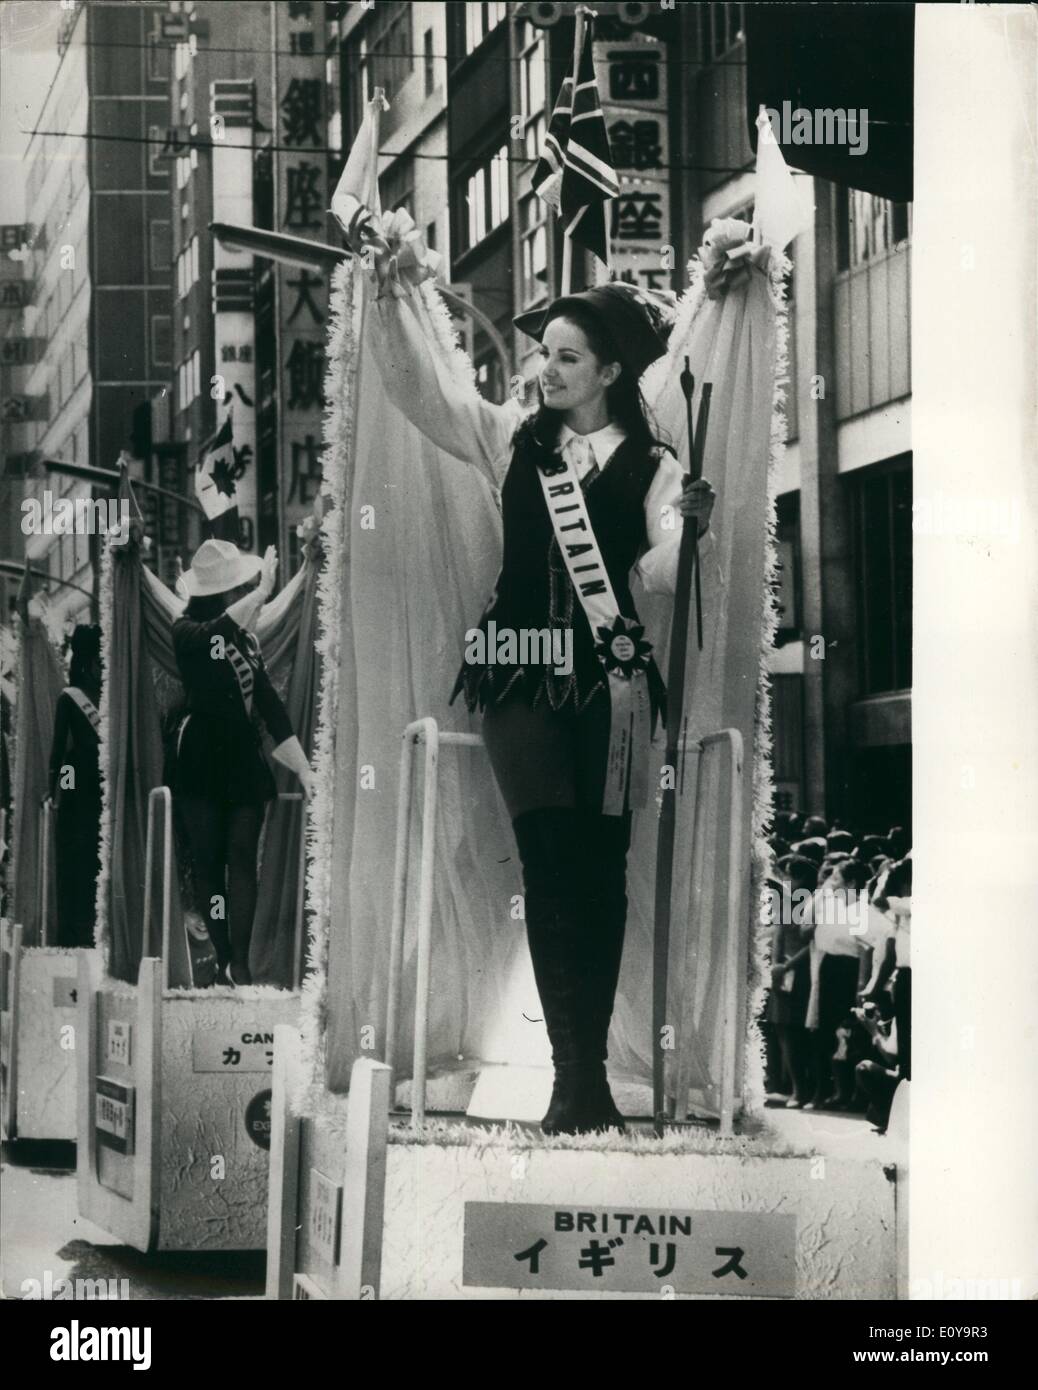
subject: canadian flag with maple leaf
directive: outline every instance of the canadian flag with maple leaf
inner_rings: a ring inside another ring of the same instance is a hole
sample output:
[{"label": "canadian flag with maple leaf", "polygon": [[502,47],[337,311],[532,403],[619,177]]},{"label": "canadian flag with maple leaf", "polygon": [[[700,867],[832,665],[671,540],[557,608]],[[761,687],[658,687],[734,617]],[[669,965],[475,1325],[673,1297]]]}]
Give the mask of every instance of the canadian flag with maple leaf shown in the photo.
[{"label": "canadian flag with maple leaf", "polygon": [[233,440],[233,417],[230,411],[221,426],[203,447],[195,472],[195,492],[210,524],[222,518],[219,525],[210,528],[214,536],[238,540],[237,514],[238,499],[236,482],[245,472],[245,462],[240,456],[243,451],[235,451]]}]

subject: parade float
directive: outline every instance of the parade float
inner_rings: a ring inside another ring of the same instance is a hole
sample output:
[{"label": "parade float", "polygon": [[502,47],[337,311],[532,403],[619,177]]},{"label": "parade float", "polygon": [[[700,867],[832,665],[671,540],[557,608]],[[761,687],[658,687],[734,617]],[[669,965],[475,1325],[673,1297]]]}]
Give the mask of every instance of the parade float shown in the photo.
[{"label": "parade float", "polygon": [[[268,813],[260,853],[258,903],[249,958],[255,984],[234,988],[213,983],[213,960],[204,951],[205,932],[188,915],[185,854],[179,851],[173,799],[163,781],[163,720],[182,695],[170,634],[184,601],[144,567],[141,516],[130,493],[130,539],[106,549],[101,592],[104,674],[101,755],[103,789],[97,951],[80,959],[78,997],[78,1194],[80,1214],[140,1250],[255,1249],[264,1245],[274,1028],[297,1019],[302,967],[305,822],[301,795],[278,769],[279,794]],[[311,736],[317,668],[313,637],[320,546],[311,536],[302,568],[260,612],[255,627],[272,677],[304,745]]]},{"label": "parade float", "polygon": [[58,944],[54,808],[48,797],[49,758],[57,702],[65,683],[61,662],[30,592],[31,580],[27,569],[19,597],[19,695],[15,709],[14,740],[13,823],[11,829],[10,916],[0,924],[0,1115],[5,1140],[74,1140],[76,1136],[75,1035],[78,967],[75,949]]},{"label": "parade float", "polygon": [[[629,938],[610,1037],[610,1080],[633,1133],[548,1138],[523,1126],[541,1114],[551,1083],[526,945],[514,922],[521,887],[507,820],[473,719],[447,703],[457,613],[476,611],[494,585],[500,550],[500,513],[490,486],[412,427],[390,403],[364,332],[375,288],[358,254],[334,270],[324,489],[334,500],[322,530],[329,559],[319,604],[323,678],[315,751],[320,774],[309,882],[310,961],[299,1030],[278,1029],[274,1082],[267,1295],[278,1298],[746,1297],[895,1298],[899,1240],[894,1168],[843,1154],[821,1132],[793,1137],[765,1119],[758,1029],[765,947],[759,909],[771,799],[766,653],[772,639],[773,505],[769,483],[784,447],[785,249],[799,225],[788,172],[775,145],[761,140],[754,223],[726,220],[710,226],[677,307],[667,356],[643,378],[643,391],[688,468],[695,467],[688,424],[708,382],[713,390],[703,468],[719,492],[709,540],[700,546],[702,639],[690,644],[681,725],[657,745],[659,786],[672,794],[672,856],[663,911],[659,900],[660,816],[640,814],[632,841]],[[400,212],[381,215],[373,182],[351,159],[343,180],[395,254],[434,363],[458,392],[475,391],[472,366],[458,345],[419,233]],[[639,595],[639,610],[661,661],[676,639],[669,603]],[[306,245],[260,233],[265,253],[306,259]],[[377,150],[377,95],[359,139]],[[249,245],[248,229],[222,229],[238,245]],[[681,391],[682,366],[696,392]]]}]

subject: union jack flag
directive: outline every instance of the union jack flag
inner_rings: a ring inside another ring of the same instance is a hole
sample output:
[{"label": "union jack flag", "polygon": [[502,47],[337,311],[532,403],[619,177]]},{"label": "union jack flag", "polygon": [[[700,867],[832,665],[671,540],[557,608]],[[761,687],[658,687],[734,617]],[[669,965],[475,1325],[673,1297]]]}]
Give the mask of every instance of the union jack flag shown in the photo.
[{"label": "union jack flag", "polygon": [[611,160],[607,131],[600,104],[592,57],[592,33],[590,20],[585,29],[575,94],[571,77],[564,81],[551,117],[543,151],[533,174],[532,185],[543,201],[561,213],[567,235],[593,252],[605,264],[609,257],[604,203],[619,194],[619,182]]}]

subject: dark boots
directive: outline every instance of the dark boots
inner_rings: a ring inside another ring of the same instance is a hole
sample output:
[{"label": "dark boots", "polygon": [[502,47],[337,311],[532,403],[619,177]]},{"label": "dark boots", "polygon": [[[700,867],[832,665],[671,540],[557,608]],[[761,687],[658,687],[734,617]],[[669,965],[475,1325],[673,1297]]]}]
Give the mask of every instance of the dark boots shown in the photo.
[{"label": "dark boots", "polygon": [[627,913],[626,878],[626,857],[630,840],[631,816],[616,817],[587,814],[584,840],[586,897],[584,910],[587,934],[594,947],[588,952],[585,1009],[589,1055],[595,1064],[592,1086],[608,1124],[624,1129],[623,1120],[613,1101],[606,1076],[607,1042],[622,961]]},{"label": "dark boots", "polygon": [[566,808],[547,808],[517,816],[514,827],[523,868],[528,943],[553,1055],[555,1081],[551,1101],[541,1127],[546,1134],[590,1132],[609,1127],[624,1127],[610,1093],[606,1076],[606,1042],[622,953],[626,904],[623,866],[630,818],[605,818]]}]

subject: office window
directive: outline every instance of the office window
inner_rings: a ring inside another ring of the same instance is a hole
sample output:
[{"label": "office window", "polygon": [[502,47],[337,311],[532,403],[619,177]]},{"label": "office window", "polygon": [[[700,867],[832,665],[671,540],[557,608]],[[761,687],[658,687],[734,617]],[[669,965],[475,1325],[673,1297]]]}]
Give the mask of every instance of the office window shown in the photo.
[{"label": "office window", "polygon": [[196,234],[192,239],[189,247],[190,259],[190,283],[193,285],[198,282],[200,275],[199,265],[200,249],[200,243],[199,238]]},{"label": "office window", "polygon": [[167,220],[152,219],[149,224],[149,266],[152,271],[161,271],[168,267],[172,258],[172,223]]},{"label": "office window", "polygon": [[172,321],[170,315],[152,315],[150,322],[150,342],[152,367],[167,366],[171,364],[172,348]]},{"label": "office window", "polygon": [[779,615],[776,646],[801,637],[801,600],[800,503],[799,491],[782,495],[777,501],[776,546],[778,569],[775,585],[775,594]]},{"label": "office window", "polygon": [[414,69],[411,21],[411,4],[394,2],[378,4],[373,11],[370,32],[362,37],[360,51],[360,65],[362,76],[362,89],[369,101],[374,87],[381,86],[391,101]]},{"label": "office window", "polygon": [[744,37],[744,5],[740,3],[707,3],[698,6],[699,32],[699,55],[702,62],[710,62],[719,58]]},{"label": "office window", "polygon": [[503,146],[469,176],[466,187],[467,218],[462,230],[468,236],[464,250],[470,249],[506,220],[509,214],[509,171],[507,146]]},{"label": "office window", "polygon": [[542,149],[547,127],[546,103],[545,46],[543,40],[544,31],[537,29],[527,21],[523,21],[520,32],[520,94],[524,131],[524,153],[528,159],[537,159]]},{"label": "office window", "polygon": [[384,211],[393,211],[399,208],[405,208],[413,217],[414,213],[414,187],[415,183],[414,160],[410,158],[397,159],[393,167],[380,178],[380,197]]},{"label": "office window", "polygon": [[855,546],[860,691],[865,696],[907,689],[911,687],[912,609],[912,479],[910,455],[886,465],[878,465],[850,475]]},{"label": "office window", "polygon": [[190,398],[193,402],[200,394],[200,351],[196,349],[190,360]]},{"label": "office window", "polygon": [[162,83],[168,82],[170,73],[170,50],[168,44],[162,42],[161,37],[152,33],[148,38],[147,46],[148,78],[149,82]]},{"label": "office window", "polygon": [[435,89],[434,35],[432,29],[426,29],[423,36],[424,84],[425,95],[429,96]]},{"label": "office window", "polygon": [[836,250],[838,271],[852,269],[878,258],[906,243],[911,236],[911,204],[895,203],[864,191],[836,186]]},{"label": "office window", "polygon": [[486,39],[496,26],[507,17],[507,5],[503,3],[466,3],[466,52],[471,53]]},{"label": "office window", "polygon": [[490,207],[491,211],[490,230],[501,224],[508,217],[509,187],[508,147],[502,146],[490,166]]},{"label": "office window", "polygon": [[468,233],[466,249],[476,245],[486,235],[486,183],[484,170],[478,170],[468,181],[466,196],[468,215],[467,229]]},{"label": "office window", "polygon": [[546,296],[548,287],[548,255],[547,208],[537,194],[531,194],[522,200],[520,212],[522,231],[522,304],[525,309]]}]

